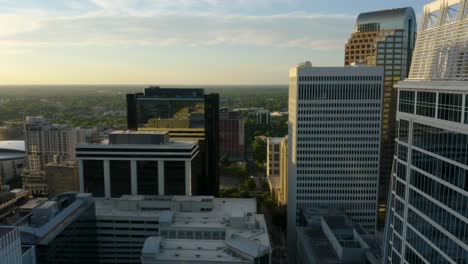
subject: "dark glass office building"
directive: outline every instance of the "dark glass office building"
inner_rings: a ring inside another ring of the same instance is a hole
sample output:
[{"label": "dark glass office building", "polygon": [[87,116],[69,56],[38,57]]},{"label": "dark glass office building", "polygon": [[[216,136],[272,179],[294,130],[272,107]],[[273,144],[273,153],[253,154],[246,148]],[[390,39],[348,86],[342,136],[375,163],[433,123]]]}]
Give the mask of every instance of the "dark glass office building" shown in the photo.
[{"label": "dark glass office building", "polygon": [[195,195],[212,195],[217,196],[219,191],[219,94],[205,94],[203,89],[197,89],[149,87],[144,90],[145,93],[127,94],[127,125],[129,130],[148,131],[168,131],[171,138],[178,139],[195,139],[199,141],[200,156],[199,161],[202,166],[199,179],[192,184],[192,193]]}]

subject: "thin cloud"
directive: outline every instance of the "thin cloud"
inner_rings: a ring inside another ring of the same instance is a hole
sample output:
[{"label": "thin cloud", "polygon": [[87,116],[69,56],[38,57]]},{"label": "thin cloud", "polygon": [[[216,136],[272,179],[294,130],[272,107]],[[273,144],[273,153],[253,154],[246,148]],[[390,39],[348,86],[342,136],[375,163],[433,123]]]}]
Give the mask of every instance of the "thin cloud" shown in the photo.
[{"label": "thin cloud", "polygon": [[[75,16],[52,16],[41,14],[32,17],[28,14],[19,13],[14,15],[13,24],[0,23],[0,47],[16,48],[12,43],[16,43],[17,47],[24,46],[32,47],[36,46],[93,45],[97,46],[128,45],[187,45],[191,46],[228,45],[246,45],[280,47],[297,47],[318,50],[340,49],[354,20],[353,16],[294,13],[261,16],[245,15],[190,14],[163,13],[156,10],[152,13],[136,13],[131,14],[111,13],[95,11]],[[12,15],[0,15],[0,22],[10,20]],[[323,31],[323,25],[327,25],[327,32]],[[101,2],[108,2],[104,0],[93,0]],[[6,47],[3,43],[9,43]]]}]

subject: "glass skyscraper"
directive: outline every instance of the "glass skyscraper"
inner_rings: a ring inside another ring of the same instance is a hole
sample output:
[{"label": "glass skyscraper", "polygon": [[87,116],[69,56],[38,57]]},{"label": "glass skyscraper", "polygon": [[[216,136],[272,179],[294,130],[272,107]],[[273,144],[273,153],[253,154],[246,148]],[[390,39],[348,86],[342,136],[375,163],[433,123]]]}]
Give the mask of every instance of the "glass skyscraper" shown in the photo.
[{"label": "glass skyscraper", "polygon": [[383,105],[381,135],[381,148],[379,188],[379,205],[381,214],[380,225],[383,226],[383,222],[385,210],[386,200],[390,178],[393,155],[395,132],[395,119],[397,95],[394,84],[408,76],[413,51],[415,42],[416,22],[414,10],[409,7],[386,10],[383,10],[365,13],[361,13],[358,17],[356,22],[355,29],[345,47],[345,65],[350,65],[354,62],[361,62],[370,66],[383,66],[385,71],[384,84]]},{"label": "glass skyscraper", "polygon": [[384,263],[468,263],[468,80],[468,1],[464,0],[435,1],[425,6],[415,50],[409,78],[397,85],[398,91],[397,133],[385,232]]}]

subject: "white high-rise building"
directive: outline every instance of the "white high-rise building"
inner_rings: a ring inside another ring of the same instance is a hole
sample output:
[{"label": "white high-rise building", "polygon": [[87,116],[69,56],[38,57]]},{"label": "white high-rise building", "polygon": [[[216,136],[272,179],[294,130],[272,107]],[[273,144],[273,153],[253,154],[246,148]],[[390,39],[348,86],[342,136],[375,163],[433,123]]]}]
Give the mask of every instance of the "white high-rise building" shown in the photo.
[{"label": "white high-rise building", "polygon": [[384,263],[420,264],[439,263],[468,263],[468,0],[439,0],[425,6],[420,31],[418,36],[409,78],[397,85],[399,96],[398,100],[396,148],[394,159],[385,230]]},{"label": "white high-rise building", "polygon": [[23,183],[24,187],[30,190],[34,194],[43,195],[47,195],[47,185],[44,171],[46,163],[54,162],[61,163],[67,161],[76,159],[75,148],[77,144],[84,140],[84,133],[79,128],[75,128],[64,125],[60,125],[50,124],[48,120],[41,116],[36,117],[28,117],[24,125],[25,144],[26,156],[26,168],[23,172]]},{"label": "white high-rise building", "polygon": [[288,209],[288,230],[288,241],[295,241],[295,227],[294,223],[298,224],[301,208],[326,206],[344,209],[349,216],[367,230],[373,232],[376,227],[380,145],[380,135],[383,81],[383,67],[313,67],[309,61],[289,70],[289,129]]}]

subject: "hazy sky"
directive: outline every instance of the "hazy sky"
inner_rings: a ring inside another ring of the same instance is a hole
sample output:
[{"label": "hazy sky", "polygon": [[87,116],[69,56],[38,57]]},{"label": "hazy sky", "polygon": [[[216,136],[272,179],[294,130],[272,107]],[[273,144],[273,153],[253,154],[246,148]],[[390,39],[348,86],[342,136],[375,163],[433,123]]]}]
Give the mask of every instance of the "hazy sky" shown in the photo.
[{"label": "hazy sky", "polygon": [[420,18],[422,6],[432,0],[152,0],[0,0],[0,84],[283,84],[287,83],[288,68],[304,60],[310,60],[315,66],[342,66],[344,45],[352,30],[356,16],[361,12],[398,7],[412,6]]}]

